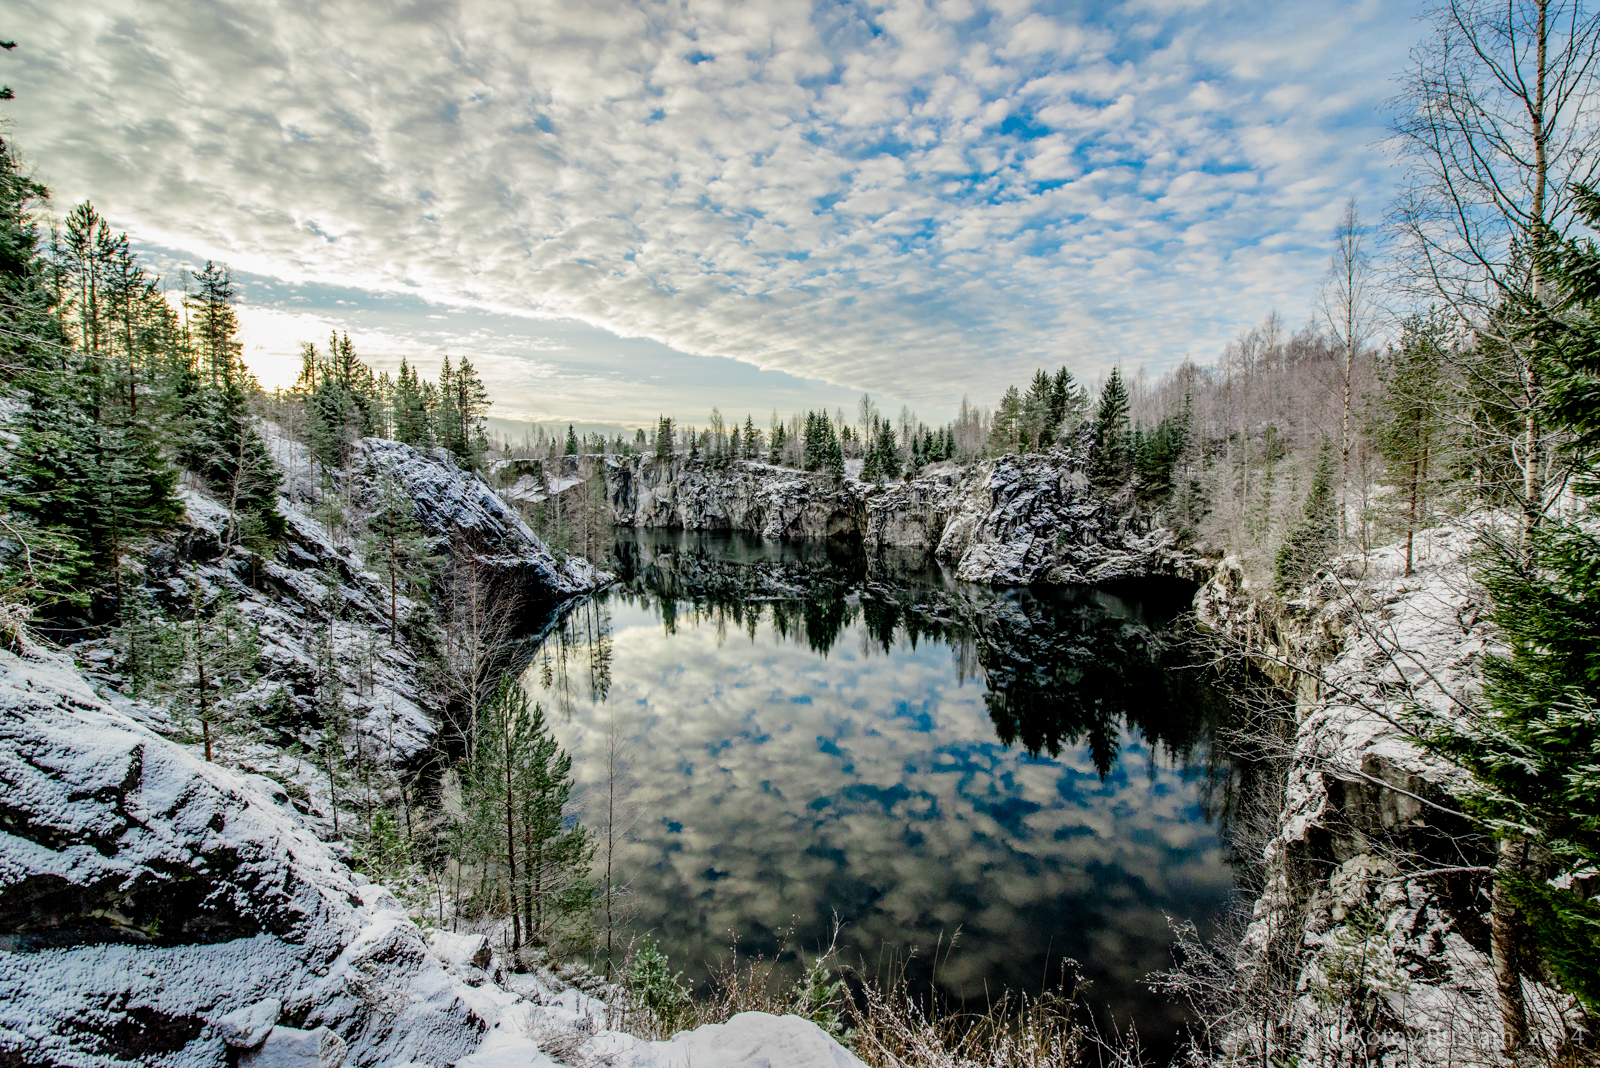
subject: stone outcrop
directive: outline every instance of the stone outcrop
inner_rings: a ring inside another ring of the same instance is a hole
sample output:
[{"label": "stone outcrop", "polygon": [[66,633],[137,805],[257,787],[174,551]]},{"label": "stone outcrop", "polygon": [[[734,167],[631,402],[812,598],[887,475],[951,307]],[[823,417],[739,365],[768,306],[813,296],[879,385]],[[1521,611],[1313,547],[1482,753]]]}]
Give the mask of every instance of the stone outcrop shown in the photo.
[{"label": "stone outcrop", "polygon": [[931,465],[918,478],[881,485],[748,461],[718,465],[679,458],[666,463],[650,457],[610,457],[606,462],[607,493],[614,523],[628,527],[742,531],[773,538],[858,538],[870,550],[899,549],[925,552],[954,567],[961,580],[996,585],[1099,583],[1164,574],[1203,582],[1211,568],[1203,554],[1180,544],[1176,535],[1135,505],[1129,492],[1108,498],[1089,485],[1085,448],[1082,444],[1024,456],[1008,456],[963,467],[948,463]]},{"label": "stone outcrop", "polygon": [[[1196,614],[1284,688],[1295,703],[1295,726],[1276,830],[1259,858],[1265,879],[1240,953],[1240,989],[1266,1003],[1269,985],[1285,992],[1288,1022],[1273,1042],[1308,1064],[1338,1057],[1359,1044],[1372,1064],[1502,1063],[1498,1005],[1489,946],[1487,871],[1494,861],[1483,839],[1453,810],[1462,772],[1413,745],[1405,724],[1419,707],[1448,718],[1480,687],[1483,656],[1497,640],[1485,616],[1485,595],[1469,574],[1475,529],[1464,525],[1421,532],[1414,573],[1406,574],[1403,551],[1393,547],[1340,559],[1297,597],[1286,602],[1251,588],[1236,560],[1227,559],[1195,598]],[[1548,1041],[1558,1037],[1571,1002],[1532,980],[1524,981],[1535,1027]]]},{"label": "stone outcrop", "polygon": [[525,597],[550,600],[584,593],[606,583],[608,577],[579,556],[558,560],[512,507],[476,473],[461,470],[444,449],[437,448],[426,454],[400,442],[368,437],[360,443],[361,454],[352,495],[358,503],[371,502],[384,476],[392,476],[415,505],[419,526],[457,551],[471,553],[476,559],[512,577]]}]

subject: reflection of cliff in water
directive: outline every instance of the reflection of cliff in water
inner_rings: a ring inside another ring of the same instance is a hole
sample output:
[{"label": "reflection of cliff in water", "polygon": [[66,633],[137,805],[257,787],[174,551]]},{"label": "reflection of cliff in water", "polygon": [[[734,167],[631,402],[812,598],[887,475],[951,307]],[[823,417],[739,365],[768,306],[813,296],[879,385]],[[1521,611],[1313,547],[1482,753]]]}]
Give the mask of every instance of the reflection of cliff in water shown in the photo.
[{"label": "reflection of cliff in water", "polygon": [[[961,678],[982,678],[990,715],[1002,743],[1023,745],[1030,754],[1059,755],[1064,747],[1086,745],[1102,778],[1115,763],[1123,724],[1185,764],[1227,709],[1202,672],[1185,670],[1188,654],[1177,620],[1193,589],[1176,580],[1153,580],[1112,592],[1082,588],[1000,590],[956,582],[923,555],[898,558],[871,557],[849,542],[772,542],[744,535],[620,531],[615,548],[619,581],[609,593],[653,608],[670,634],[683,614],[752,635],[763,618],[784,638],[826,655],[858,619],[873,642],[887,652],[900,637],[913,645],[930,638],[951,646]],[[602,600],[589,598],[567,613],[536,660],[547,688],[582,686],[587,697],[602,701],[609,683],[609,615]]]}]

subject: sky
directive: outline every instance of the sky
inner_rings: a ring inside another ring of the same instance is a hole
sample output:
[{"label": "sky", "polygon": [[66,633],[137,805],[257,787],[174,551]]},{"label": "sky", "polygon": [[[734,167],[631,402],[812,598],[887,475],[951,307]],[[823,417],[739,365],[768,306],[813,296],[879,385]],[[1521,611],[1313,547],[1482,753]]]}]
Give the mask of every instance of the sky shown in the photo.
[{"label": "sky", "polygon": [[0,58],[11,134],[62,211],[87,198],[176,286],[182,267],[223,261],[239,283],[247,359],[267,389],[292,382],[299,345],[340,329],[379,370],[412,358],[431,376],[443,354],[471,356],[502,419],[645,424],[662,414],[700,423],[714,404],[727,414],[854,406],[863,391],[889,412],[908,404],[930,421],[948,419],[963,396],[991,406],[1007,385],[1061,364],[1091,384],[1115,365],[1158,373],[1186,357],[1213,360],[1230,337],[1276,310],[1297,325],[1312,315],[1337,216],[1352,195],[1368,221],[1381,219],[1396,173],[1384,146],[1384,106],[1421,31],[1413,2],[934,0],[868,2],[613,0],[11,0],[2,32],[19,46]]}]

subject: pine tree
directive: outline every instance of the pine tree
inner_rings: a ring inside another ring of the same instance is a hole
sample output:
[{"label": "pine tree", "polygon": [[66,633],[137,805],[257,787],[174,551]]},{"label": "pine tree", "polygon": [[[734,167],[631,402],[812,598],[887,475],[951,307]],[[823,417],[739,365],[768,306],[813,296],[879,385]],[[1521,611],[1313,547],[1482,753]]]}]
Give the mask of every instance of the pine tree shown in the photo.
[{"label": "pine tree", "polygon": [[527,941],[544,940],[567,921],[581,917],[593,894],[587,878],[593,848],[581,826],[568,821],[566,810],[573,787],[569,757],[556,746],[539,705],[532,705],[514,676],[504,676],[488,700],[481,705],[463,781],[478,859],[492,889],[492,902],[497,912],[511,916],[513,953]]},{"label": "pine tree", "polygon": [[472,471],[481,468],[488,445],[484,418],[490,403],[487,391],[469,359],[463,355],[452,382],[452,389],[446,396],[446,401],[453,409],[451,421],[455,436],[447,445],[460,463]]},{"label": "pine tree", "polygon": [[578,439],[575,433],[573,425],[569,424],[566,435],[565,444],[564,455],[569,456],[578,456],[580,451]]}]

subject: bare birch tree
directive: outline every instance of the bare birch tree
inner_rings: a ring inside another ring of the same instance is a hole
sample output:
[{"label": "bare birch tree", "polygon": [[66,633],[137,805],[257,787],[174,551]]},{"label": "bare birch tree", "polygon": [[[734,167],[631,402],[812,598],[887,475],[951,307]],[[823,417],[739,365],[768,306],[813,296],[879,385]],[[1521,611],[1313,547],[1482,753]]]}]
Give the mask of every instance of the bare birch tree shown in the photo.
[{"label": "bare birch tree", "polygon": [[1354,197],[1348,200],[1335,230],[1335,249],[1331,258],[1328,276],[1318,296],[1321,310],[1341,350],[1340,378],[1339,475],[1339,529],[1341,545],[1349,541],[1348,500],[1350,489],[1351,452],[1356,439],[1352,431],[1352,407],[1357,375],[1357,364],[1364,354],[1372,329],[1371,260],[1366,250],[1366,232],[1360,221]]},{"label": "bare birch tree", "polygon": [[492,696],[499,681],[499,668],[514,631],[518,604],[516,596],[496,586],[489,568],[475,557],[465,544],[456,544],[447,570],[440,623],[444,634],[437,682],[450,707],[459,713],[459,721],[453,725],[463,736],[470,760],[473,744],[473,733],[484,704]]}]

